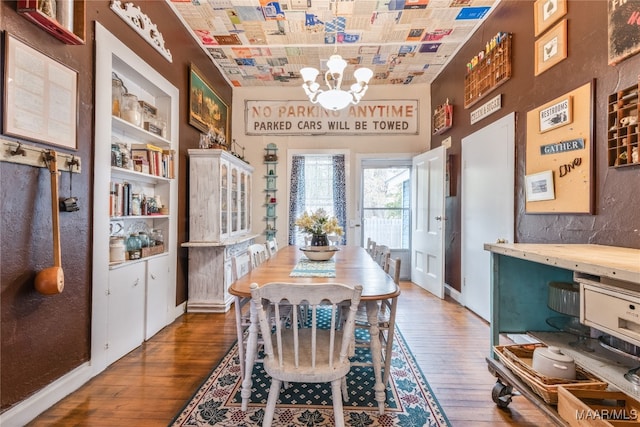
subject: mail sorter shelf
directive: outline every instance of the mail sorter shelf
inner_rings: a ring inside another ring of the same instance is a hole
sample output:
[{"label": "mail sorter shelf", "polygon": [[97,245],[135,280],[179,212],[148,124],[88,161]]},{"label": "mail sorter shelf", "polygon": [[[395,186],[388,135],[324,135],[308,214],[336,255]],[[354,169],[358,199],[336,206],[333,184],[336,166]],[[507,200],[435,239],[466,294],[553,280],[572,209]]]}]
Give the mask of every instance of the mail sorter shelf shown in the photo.
[{"label": "mail sorter shelf", "polygon": [[639,155],[639,140],[638,136],[639,132],[638,115],[639,110],[638,95],[638,84],[636,84],[610,95],[608,99],[607,127],[608,167],[614,167],[631,166],[640,164]]},{"label": "mail sorter shelf", "polygon": [[489,50],[481,60],[470,69],[465,77],[464,88],[464,107],[468,108],[477,103],[481,98],[509,80],[512,74],[511,57],[511,44],[512,34],[506,34],[501,39],[494,47]]}]

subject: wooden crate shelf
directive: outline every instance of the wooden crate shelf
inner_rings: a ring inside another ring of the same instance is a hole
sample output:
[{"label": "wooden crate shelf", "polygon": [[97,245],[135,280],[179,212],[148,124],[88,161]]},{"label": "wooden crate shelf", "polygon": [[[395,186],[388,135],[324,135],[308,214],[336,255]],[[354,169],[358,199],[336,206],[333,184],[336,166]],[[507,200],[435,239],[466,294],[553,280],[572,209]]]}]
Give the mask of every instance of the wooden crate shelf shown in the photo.
[{"label": "wooden crate shelf", "polygon": [[433,134],[441,134],[452,127],[453,113],[453,106],[450,104],[448,99],[445,103],[436,107],[433,113]]},{"label": "wooden crate shelf", "polygon": [[481,60],[470,69],[465,77],[465,81],[464,92],[465,96],[464,103],[464,108],[468,108],[476,103],[483,97],[510,79],[512,74],[511,59],[511,44],[512,34],[506,34]]},{"label": "wooden crate shelf", "polygon": [[[639,111],[638,94],[638,84],[637,84],[609,95],[607,109],[607,148],[608,167],[614,167],[631,166],[640,164],[638,157],[640,148],[638,135],[639,125],[637,121]],[[635,119],[628,119],[633,116]]]}]

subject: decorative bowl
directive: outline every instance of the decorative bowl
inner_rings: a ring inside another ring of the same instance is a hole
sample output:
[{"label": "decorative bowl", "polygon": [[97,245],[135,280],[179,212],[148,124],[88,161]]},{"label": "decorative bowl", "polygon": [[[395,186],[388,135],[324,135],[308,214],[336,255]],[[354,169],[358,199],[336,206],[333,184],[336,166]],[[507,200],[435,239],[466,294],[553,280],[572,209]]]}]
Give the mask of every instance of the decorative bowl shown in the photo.
[{"label": "decorative bowl", "polygon": [[326,261],[332,258],[339,249],[339,248],[332,246],[306,246],[299,249],[306,255],[309,260],[314,261]]}]

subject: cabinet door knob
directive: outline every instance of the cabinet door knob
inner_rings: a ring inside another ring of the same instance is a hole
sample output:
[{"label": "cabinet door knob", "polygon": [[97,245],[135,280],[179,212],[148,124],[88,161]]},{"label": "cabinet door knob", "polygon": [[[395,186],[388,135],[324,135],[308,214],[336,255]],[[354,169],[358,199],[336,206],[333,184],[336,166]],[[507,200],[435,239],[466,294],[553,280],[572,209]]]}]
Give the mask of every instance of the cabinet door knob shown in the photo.
[{"label": "cabinet door knob", "polygon": [[134,288],[136,285],[137,287],[139,283],[139,279],[136,279],[133,284]]},{"label": "cabinet door knob", "polygon": [[150,275],[151,279],[155,280],[156,278],[157,277],[153,274]]}]

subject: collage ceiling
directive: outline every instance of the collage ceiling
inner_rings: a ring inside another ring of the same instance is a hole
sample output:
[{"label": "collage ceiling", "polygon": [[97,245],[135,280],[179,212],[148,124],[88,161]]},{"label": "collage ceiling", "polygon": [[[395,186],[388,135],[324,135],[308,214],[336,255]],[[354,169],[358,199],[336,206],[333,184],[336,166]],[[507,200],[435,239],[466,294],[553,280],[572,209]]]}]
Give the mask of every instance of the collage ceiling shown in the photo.
[{"label": "collage ceiling", "polygon": [[259,86],[298,86],[302,84],[299,72],[302,67],[311,66],[326,72],[326,60],[334,53],[341,55],[349,64],[345,72],[345,85],[353,84],[352,71],[361,66],[371,68],[375,74],[369,84],[430,84],[450,58],[470,36],[499,0],[285,0],[278,1],[260,0],[168,0],[172,8],[230,83],[236,87]]}]

